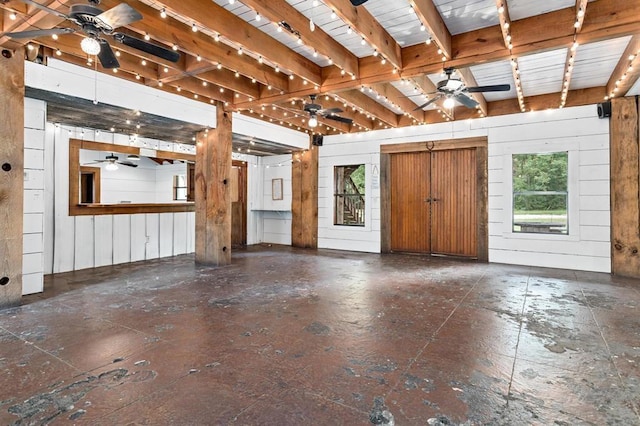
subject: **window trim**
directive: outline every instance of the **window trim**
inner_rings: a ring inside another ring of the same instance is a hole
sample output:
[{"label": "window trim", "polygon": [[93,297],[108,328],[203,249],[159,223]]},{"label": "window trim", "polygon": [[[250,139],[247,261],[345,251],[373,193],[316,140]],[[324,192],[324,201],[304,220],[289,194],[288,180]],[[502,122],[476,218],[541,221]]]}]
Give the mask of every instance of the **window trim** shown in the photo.
[{"label": "window trim", "polygon": [[[529,144],[520,146],[513,146],[503,151],[503,185],[504,189],[503,198],[503,229],[502,236],[510,239],[580,241],[580,237],[579,174],[579,142],[570,141]],[[556,152],[567,152],[568,156],[567,209],[569,227],[567,234],[536,233],[513,232],[513,168],[512,155],[517,154],[543,154]]]},{"label": "window trim", "polygon": [[[326,220],[326,225],[322,226],[319,220],[319,226],[330,231],[339,233],[350,232],[358,233],[363,232],[367,233],[372,232],[372,218],[373,212],[372,199],[372,168],[375,164],[378,168],[380,166],[373,163],[370,155],[354,155],[347,160],[343,158],[332,158],[324,164],[321,164],[322,169],[326,167],[331,171],[329,175],[324,178],[328,180],[325,190],[325,204],[322,210],[326,212],[321,220]],[[365,168],[365,226],[356,226],[334,225],[334,219],[335,204],[334,197],[335,179],[334,168],[340,166],[354,165],[355,164],[364,164]],[[333,236],[339,234],[329,234]]]},{"label": "window trim", "polygon": [[[333,187],[332,196],[333,200],[332,217],[333,217],[332,222],[333,226],[340,227],[346,227],[361,228],[366,225],[367,215],[367,180],[366,176],[367,168],[365,163],[357,162],[355,164],[335,165],[332,167],[333,179]],[[337,219],[337,207],[338,209],[337,200],[337,196],[348,196],[347,194],[343,193],[338,194],[336,184],[336,168],[354,167],[352,166],[364,167],[365,181],[365,193],[363,197],[364,205],[364,220],[362,224],[342,224],[336,223]]]}]

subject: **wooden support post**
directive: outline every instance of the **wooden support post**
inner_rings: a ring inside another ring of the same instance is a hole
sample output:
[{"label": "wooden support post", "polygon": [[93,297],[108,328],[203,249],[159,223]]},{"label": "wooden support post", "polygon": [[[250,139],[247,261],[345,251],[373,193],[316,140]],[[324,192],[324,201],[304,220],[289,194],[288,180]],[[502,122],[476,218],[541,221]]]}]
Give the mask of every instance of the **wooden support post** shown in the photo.
[{"label": "wooden support post", "polygon": [[306,248],[317,248],[318,226],[318,159],[319,147],[311,145],[310,149],[305,151],[293,152],[292,157],[292,246]]},{"label": "wooden support post", "polygon": [[224,111],[224,106],[220,101],[217,105],[217,127],[208,131],[199,132],[197,139],[195,178],[196,230],[195,237],[195,259],[197,263],[206,265],[219,266],[231,264],[231,232],[232,226],[231,185],[232,143],[231,112]]},{"label": "wooden support post", "polygon": [[24,167],[24,52],[22,47],[15,51],[3,50],[0,60],[0,116],[2,120],[0,127],[0,309],[20,304],[22,292],[23,231]]},{"label": "wooden support post", "polygon": [[610,127],[611,215],[612,274],[633,277],[640,277],[640,197],[639,192],[640,180],[640,163],[639,118],[638,97],[626,97],[612,99],[612,114],[610,120]]}]

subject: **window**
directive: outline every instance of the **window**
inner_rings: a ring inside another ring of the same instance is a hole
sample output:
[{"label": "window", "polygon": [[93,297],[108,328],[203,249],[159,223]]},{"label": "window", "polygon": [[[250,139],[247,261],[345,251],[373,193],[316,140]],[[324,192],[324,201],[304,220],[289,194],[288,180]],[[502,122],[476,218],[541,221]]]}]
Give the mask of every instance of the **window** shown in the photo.
[{"label": "window", "polygon": [[512,232],[524,233],[568,234],[568,152],[553,152],[555,153],[531,154],[516,154],[512,155],[513,211]]},{"label": "window", "polygon": [[180,201],[187,201],[187,191],[188,189],[186,175],[173,175],[173,200]]},{"label": "window", "polygon": [[334,225],[365,226],[365,164],[360,165],[338,166],[334,167]]}]

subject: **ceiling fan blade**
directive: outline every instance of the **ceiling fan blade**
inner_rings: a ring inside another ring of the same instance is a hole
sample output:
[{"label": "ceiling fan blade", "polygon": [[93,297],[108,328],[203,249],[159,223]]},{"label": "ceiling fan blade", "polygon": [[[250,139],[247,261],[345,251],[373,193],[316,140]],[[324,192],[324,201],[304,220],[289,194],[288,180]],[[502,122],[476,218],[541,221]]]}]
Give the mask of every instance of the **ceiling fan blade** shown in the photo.
[{"label": "ceiling fan blade", "polygon": [[24,3],[28,4],[52,14],[61,18],[69,20],[70,18],[66,15],[54,9],[49,8],[34,1],[30,0],[19,0]]},{"label": "ceiling fan blade", "polygon": [[116,161],[117,163],[125,166],[134,167],[134,168],[138,167],[138,165],[127,161]]},{"label": "ceiling fan blade", "polygon": [[363,4],[369,0],[350,0],[352,5],[354,6],[358,6]]},{"label": "ceiling fan blade", "polygon": [[104,39],[100,39],[100,51],[98,57],[103,68],[108,69],[119,68],[120,65],[115,55],[108,42]]},{"label": "ceiling fan blade", "polygon": [[474,99],[462,93],[458,93],[460,94],[455,95],[455,99],[463,105],[469,108],[475,108],[479,103]]},{"label": "ceiling fan blade", "polygon": [[330,115],[322,116],[327,119],[336,121],[349,124],[353,123],[353,120],[350,118],[348,118],[336,115]]},{"label": "ceiling fan blade", "polygon": [[121,33],[117,33],[113,35],[115,40],[128,46],[142,51],[175,63],[181,58],[179,53],[134,37]]},{"label": "ceiling fan blade", "polygon": [[337,114],[343,112],[343,110],[339,108],[330,108],[326,109],[322,109],[318,110],[318,113],[322,115],[326,115]]},{"label": "ceiling fan blade", "polygon": [[72,33],[76,31],[72,28],[52,28],[54,29],[37,30],[23,31],[21,32],[7,33],[6,36],[16,39],[31,39],[46,36],[65,34]]},{"label": "ceiling fan blade", "polygon": [[111,29],[111,31],[119,27],[127,25],[140,20],[143,18],[141,14],[126,3],[122,3],[106,11],[95,17],[95,19],[99,21]]},{"label": "ceiling fan blade", "polygon": [[423,109],[427,106],[431,104],[436,101],[442,97],[443,96],[439,95],[434,97],[427,102],[420,106],[419,106],[413,110],[415,111]]},{"label": "ceiling fan blade", "polygon": [[468,87],[467,86],[466,91],[470,93],[487,92],[509,91],[510,89],[510,85],[508,84],[502,84],[500,85],[490,85],[484,86]]}]

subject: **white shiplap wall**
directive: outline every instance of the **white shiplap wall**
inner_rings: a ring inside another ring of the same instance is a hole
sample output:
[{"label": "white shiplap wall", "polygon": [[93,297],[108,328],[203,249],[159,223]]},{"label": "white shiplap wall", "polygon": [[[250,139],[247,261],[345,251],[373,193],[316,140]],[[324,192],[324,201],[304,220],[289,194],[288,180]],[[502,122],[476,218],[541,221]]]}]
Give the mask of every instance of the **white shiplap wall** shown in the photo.
[{"label": "white shiplap wall", "polygon": [[[609,149],[608,120],[597,119],[596,107],[588,106],[455,122],[366,133],[325,137],[324,146],[320,148],[319,193],[319,247],[324,248],[380,252],[380,207],[378,174],[380,145],[433,140],[487,136],[489,157],[489,261],[496,262],[606,272],[610,272]],[[534,152],[539,150],[554,151],[570,150],[570,192],[574,197],[570,209],[572,213],[569,236],[543,236],[531,234],[514,234],[510,232],[510,208],[511,198],[508,169],[512,152]],[[333,225],[332,175],[333,166],[361,163],[367,164],[367,178],[366,215],[370,220],[364,228],[338,227]]]},{"label": "white shiplap wall", "polygon": [[53,176],[52,185],[46,188],[45,203],[46,224],[45,231],[45,245],[50,253],[46,256],[45,273],[55,273],[170,256],[193,252],[195,239],[195,217],[193,212],[152,214],[82,216],[68,216],[68,154],[70,137],[82,137],[87,140],[130,146],[129,136],[107,133],[96,134],[90,129],[69,129],[63,126],[58,127],[48,124],[45,140],[47,164]]},{"label": "white shiplap wall", "polygon": [[44,251],[44,227],[43,223],[44,211],[44,194],[45,184],[44,161],[46,110],[46,102],[25,98],[24,175],[24,204],[23,249],[23,295],[35,293],[43,291]]},{"label": "white shiplap wall", "polygon": [[[292,178],[291,155],[259,157],[254,167],[249,167],[249,177],[255,181],[253,186],[250,182],[249,207],[249,214],[256,223],[255,231],[255,237],[248,236],[248,244],[252,240],[256,243],[267,243],[291,245],[291,226]],[[272,200],[272,179],[283,179],[283,200]],[[256,190],[251,192],[252,187]]]}]

